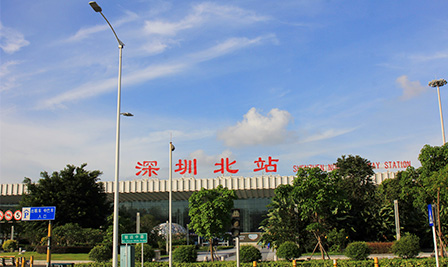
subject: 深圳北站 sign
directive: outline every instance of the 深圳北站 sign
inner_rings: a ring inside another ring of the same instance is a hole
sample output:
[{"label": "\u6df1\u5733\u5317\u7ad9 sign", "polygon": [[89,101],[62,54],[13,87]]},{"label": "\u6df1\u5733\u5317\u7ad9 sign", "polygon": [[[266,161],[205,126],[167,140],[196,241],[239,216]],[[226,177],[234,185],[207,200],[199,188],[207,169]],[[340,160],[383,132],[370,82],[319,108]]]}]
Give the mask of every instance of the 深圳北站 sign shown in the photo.
[{"label": "\u6df1\u5733\u5317\u7ad9 sign", "polygon": [[[370,162],[371,166],[375,169],[406,169],[406,168],[411,166],[411,161],[386,161],[382,162]],[[296,173],[299,169],[308,167],[309,168],[313,168],[317,167],[324,171],[331,171],[337,169],[336,165],[334,164],[303,164],[299,165],[294,165],[292,170]]]},{"label": "\u6df1\u5733\u5317\u7ad9 sign", "polygon": [[22,221],[26,221],[45,220],[54,220],[55,218],[56,207],[52,206],[53,207],[26,207],[22,208]]}]

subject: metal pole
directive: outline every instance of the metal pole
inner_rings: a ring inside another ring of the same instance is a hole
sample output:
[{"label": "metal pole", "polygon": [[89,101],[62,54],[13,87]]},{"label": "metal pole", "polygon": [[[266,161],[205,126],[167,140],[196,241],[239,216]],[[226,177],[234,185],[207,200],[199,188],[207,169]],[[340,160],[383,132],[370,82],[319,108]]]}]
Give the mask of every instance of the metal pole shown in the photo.
[{"label": "metal pole", "polygon": [[119,216],[119,161],[120,139],[120,126],[121,92],[121,86],[122,64],[122,53],[123,45],[119,44],[119,64],[118,85],[117,108],[116,134],[116,142],[115,165],[114,200],[114,205],[113,238],[113,267],[118,267],[118,231],[119,231],[118,227],[119,221],[118,222]]},{"label": "metal pole", "polygon": [[[140,214],[141,213],[137,212],[136,217],[136,233],[140,233]],[[144,247],[142,242],[141,244],[141,266],[143,267],[144,263]]]},{"label": "metal pole", "polygon": [[47,265],[45,266],[50,267],[51,265],[51,243],[52,233],[51,220],[49,220],[48,231],[47,249]]},{"label": "metal pole", "polygon": [[443,145],[446,143],[444,128],[443,117],[441,102],[440,91],[440,87],[446,85],[447,83],[448,82],[444,79],[441,79],[437,80],[433,80],[428,83],[428,85],[435,88],[436,87],[437,87],[438,99],[439,108],[441,124],[442,133]]},{"label": "metal pole", "polygon": [[400,240],[401,236],[400,229],[399,215],[398,204],[398,200],[394,200],[394,209],[395,219],[396,233],[397,237],[395,238],[398,240]]},{"label": "metal pole", "polygon": [[240,250],[239,252],[240,248],[240,240],[238,235],[236,238],[236,255],[237,267],[240,267],[240,252],[239,254]]},{"label": "metal pole", "polygon": [[168,230],[169,236],[169,267],[172,267],[172,152],[174,149],[174,145],[170,141],[169,148],[169,227],[169,232]]},{"label": "metal pole", "polygon": [[438,100],[440,116],[441,124],[442,133],[443,143],[444,145],[446,142],[444,128],[443,116],[441,103],[440,90],[439,86],[437,86]]}]

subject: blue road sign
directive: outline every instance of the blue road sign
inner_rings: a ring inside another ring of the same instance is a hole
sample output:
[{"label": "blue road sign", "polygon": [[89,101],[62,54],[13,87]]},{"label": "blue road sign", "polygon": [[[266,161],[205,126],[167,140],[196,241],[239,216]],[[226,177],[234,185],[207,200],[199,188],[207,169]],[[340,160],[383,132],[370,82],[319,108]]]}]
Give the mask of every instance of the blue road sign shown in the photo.
[{"label": "blue road sign", "polygon": [[22,221],[26,221],[45,220],[54,220],[55,218],[56,207],[52,206],[54,207],[23,207],[22,210]]},{"label": "blue road sign", "polygon": [[428,213],[429,221],[429,225],[432,226],[434,225],[434,220],[432,206],[430,203],[428,206]]}]

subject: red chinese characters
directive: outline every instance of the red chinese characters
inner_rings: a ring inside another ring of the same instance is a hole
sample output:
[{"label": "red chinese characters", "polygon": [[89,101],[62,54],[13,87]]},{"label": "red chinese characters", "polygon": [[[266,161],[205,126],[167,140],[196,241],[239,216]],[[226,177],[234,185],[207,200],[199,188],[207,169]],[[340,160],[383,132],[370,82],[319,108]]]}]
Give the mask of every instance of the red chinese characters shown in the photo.
[{"label": "red chinese characters", "polygon": [[190,174],[197,175],[197,161],[196,159],[190,160],[183,160],[179,159],[178,164],[177,162],[175,166],[178,168],[174,171],[176,172],[179,172],[179,174],[183,174],[187,173]]},{"label": "red chinese characters", "polygon": [[224,171],[226,171],[233,174],[237,173],[240,170],[238,169],[234,169],[236,170],[231,169],[231,165],[235,164],[236,162],[236,160],[230,162],[229,158],[221,158],[221,159],[220,163],[215,163],[215,166],[221,167],[219,169],[215,170],[214,169],[214,174],[215,173],[219,172],[224,173]]},{"label": "red chinese characters", "polygon": [[266,165],[266,161],[259,157],[258,160],[254,161],[254,162],[257,166],[258,167],[254,169],[254,172],[261,171],[263,170],[267,172],[277,172],[277,164],[273,163],[279,161],[279,159],[272,159],[272,157],[270,155],[268,158],[268,162]]},{"label": "red chinese characters", "polygon": [[143,161],[143,163],[139,162],[136,163],[138,164],[134,167],[139,170],[136,174],[137,176],[141,175],[143,176],[147,175],[150,177],[153,175],[157,175],[157,171],[158,171],[161,169],[156,167],[157,165],[157,161]]}]

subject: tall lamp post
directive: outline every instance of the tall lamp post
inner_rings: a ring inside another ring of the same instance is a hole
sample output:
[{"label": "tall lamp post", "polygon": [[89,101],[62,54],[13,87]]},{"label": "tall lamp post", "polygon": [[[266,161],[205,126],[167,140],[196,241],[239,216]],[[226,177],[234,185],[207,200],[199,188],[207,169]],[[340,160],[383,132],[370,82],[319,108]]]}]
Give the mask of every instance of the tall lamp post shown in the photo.
[{"label": "tall lamp post", "polygon": [[443,116],[442,111],[441,101],[440,92],[440,87],[444,86],[448,82],[444,79],[440,79],[438,80],[434,80],[430,81],[428,85],[432,87],[437,87],[438,99],[440,116],[442,133],[443,142],[443,146],[446,142],[444,128]]},{"label": "tall lamp post", "polygon": [[118,84],[117,111],[116,126],[116,141],[115,164],[115,171],[114,194],[114,205],[113,228],[113,244],[112,267],[118,267],[118,234],[119,200],[119,168],[120,126],[120,115],[128,116],[131,114],[125,113],[121,114],[120,110],[121,108],[121,87],[122,65],[122,50],[125,44],[119,39],[112,26],[104,15],[103,15],[101,7],[94,1],[90,1],[89,4],[95,12],[99,12],[107,22],[113,32],[118,43],[119,53],[119,61]]}]

